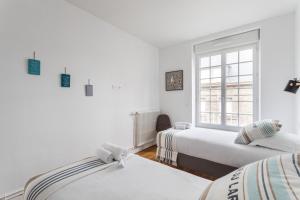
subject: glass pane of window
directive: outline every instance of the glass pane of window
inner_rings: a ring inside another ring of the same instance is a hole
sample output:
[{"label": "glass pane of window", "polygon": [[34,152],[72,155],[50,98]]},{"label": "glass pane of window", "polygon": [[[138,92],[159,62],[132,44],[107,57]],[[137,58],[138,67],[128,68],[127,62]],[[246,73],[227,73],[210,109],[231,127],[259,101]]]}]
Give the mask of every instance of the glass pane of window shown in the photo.
[{"label": "glass pane of window", "polygon": [[213,78],[215,79],[211,79],[211,84],[210,82],[211,86],[211,89],[221,89],[221,78]]},{"label": "glass pane of window", "polygon": [[226,64],[238,63],[238,52],[230,52],[232,53],[227,53],[226,56]]},{"label": "glass pane of window", "polygon": [[[200,96],[200,99],[201,103],[200,101],[201,105],[203,102],[210,102],[210,96]],[[201,111],[203,111],[202,109]]]},{"label": "glass pane of window", "polygon": [[227,77],[226,80],[226,89],[231,89],[238,88],[238,77]]},{"label": "glass pane of window", "polygon": [[211,102],[211,112],[221,112],[221,102]]},{"label": "glass pane of window", "polygon": [[240,62],[245,62],[254,60],[253,59],[253,50],[251,49],[246,50],[240,51]]},{"label": "glass pane of window", "polygon": [[252,88],[248,88],[250,89],[239,89],[239,94],[242,95],[251,95],[252,97]]},{"label": "glass pane of window", "polygon": [[240,126],[244,126],[253,122],[253,116],[251,115],[239,115],[239,124]]},{"label": "glass pane of window", "polygon": [[239,101],[239,96],[237,95],[226,95],[226,101]]},{"label": "glass pane of window", "polygon": [[219,113],[211,113],[211,124],[221,124],[221,114]]},{"label": "glass pane of window", "polygon": [[221,99],[221,90],[211,90],[211,101],[215,100],[216,101],[220,101]]},{"label": "glass pane of window", "polygon": [[206,89],[210,88],[210,79],[201,79],[200,82],[201,88],[208,88]]},{"label": "glass pane of window", "polygon": [[253,103],[251,102],[239,102],[239,113],[244,114],[252,114],[253,107]]},{"label": "glass pane of window", "polygon": [[210,65],[210,61],[209,57],[203,57],[205,58],[201,58],[200,63],[200,68],[203,68],[211,66]]},{"label": "glass pane of window", "polygon": [[233,126],[238,126],[238,115],[236,114],[226,114],[226,120],[225,118],[226,122],[226,125]]},{"label": "glass pane of window", "polygon": [[239,97],[239,101],[253,101],[253,99],[252,95],[240,95]]},{"label": "glass pane of window", "polygon": [[210,102],[209,101],[205,102],[203,102],[205,101],[201,102],[200,111],[203,112],[210,112]]},{"label": "glass pane of window", "polygon": [[221,64],[221,55],[214,55],[216,56],[211,56],[211,66],[220,66]]},{"label": "glass pane of window", "polygon": [[200,113],[200,122],[203,123],[210,123],[210,113]]},{"label": "glass pane of window", "polygon": [[210,90],[201,88],[200,92],[200,96],[210,96]]},{"label": "glass pane of window", "polygon": [[227,89],[226,92],[226,96],[231,96],[236,95],[236,97],[239,93],[239,90],[237,89],[232,88],[234,89],[229,88],[231,89]]},{"label": "glass pane of window", "polygon": [[211,70],[211,76],[212,78],[221,77],[221,66],[217,67],[212,67]]},{"label": "glass pane of window", "polygon": [[201,79],[206,79],[210,78],[210,68],[203,68],[205,69],[201,69],[200,74]]},{"label": "glass pane of window", "polygon": [[252,76],[240,76],[239,79],[240,88],[247,88],[252,87],[252,83],[253,81]]},{"label": "glass pane of window", "polygon": [[253,74],[253,64],[252,62],[248,62],[246,63],[241,63],[240,66],[239,74],[242,75],[249,75]]},{"label": "glass pane of window", "polygon": [[226,68],[226,76],[237,76],[238,74],[238,64],[230,64],[232,65],[227,65]]},{"label": "glass pane of window", "polygon": [[238,106],[238,102],[226,102],[226,113],[236,113],[237,115],[238,112],[238,108],[239,110]]}]

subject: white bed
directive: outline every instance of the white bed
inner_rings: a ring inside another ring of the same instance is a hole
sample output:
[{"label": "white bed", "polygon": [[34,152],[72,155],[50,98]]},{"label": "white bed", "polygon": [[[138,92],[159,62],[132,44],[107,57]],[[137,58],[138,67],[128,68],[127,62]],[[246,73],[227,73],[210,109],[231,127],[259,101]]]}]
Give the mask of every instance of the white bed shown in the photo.
[{"label": "white bed", "polygon": [[[125,168],[120,168],[117,163],[114,163],[110,166],[104,169],[90,174],[57,189],[55,189],[42,197],[34,198],[27,197],[26,199],[46,200],[93,200],[97,199],[114,200],[169,200],[198,200],[205,189],[211,182],[210,181],[161,164],[150,160],[145,159],[135,155],[130,155],[127,160]],[[38,183],[34,183],[35,178],[28,183],[26,194],[28,194],[33,187]],[[44,181],[41,178],[39,182]]]},{"label": "white bed", "polygon": [[234,141],[238,133],[234,132],[211,129],[201,128],[194,128],[176,132],[173,136],[173,149],[176,149],[176,152],[190,156],[207,160],[225,165],[234,167],[238,168],[245,165],[255,161],[270,157],[275,155],[284,154],[285,152],[276,150],[272,150],[267,148],[245,145],[235,144]]}]

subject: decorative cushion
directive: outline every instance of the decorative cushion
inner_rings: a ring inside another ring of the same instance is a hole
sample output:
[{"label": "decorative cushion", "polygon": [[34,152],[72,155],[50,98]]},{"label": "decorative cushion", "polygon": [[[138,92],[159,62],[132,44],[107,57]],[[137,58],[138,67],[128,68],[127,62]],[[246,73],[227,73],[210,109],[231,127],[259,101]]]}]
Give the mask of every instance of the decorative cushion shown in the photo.
[{"label": "decorative cushion", "polygon": [[255,140],[255,139],[259,139],[273,136],[273,135],[279,131],[282,125],[280,124],[279,120],[261,120],[263,121],[258,121],[248,125],[242,127],[236,139],[235,138],[235,143],[240,144],[248,144]]},{"label": "decorative cushion", "polygon": [[245,166],[213,182],[201,196],[200,200],[263,200],[268,199],[285,200],[300,199],[300,154],[285,154],[283,155],[255,162]]}]

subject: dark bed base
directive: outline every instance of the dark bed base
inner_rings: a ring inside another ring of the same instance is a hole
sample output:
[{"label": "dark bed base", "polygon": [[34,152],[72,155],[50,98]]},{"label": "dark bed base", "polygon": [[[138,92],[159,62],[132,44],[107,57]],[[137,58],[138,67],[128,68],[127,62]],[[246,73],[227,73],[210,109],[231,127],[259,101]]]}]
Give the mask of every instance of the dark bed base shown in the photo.
[{"label": "dark bed base", "polygon": [[199,175],[206,176],[205,178],[215,179],[223,176],[237,169],[237,168],[230,166],[225,165],[207,160],[179,153],[177,159],[177,167],[182,169]]}]

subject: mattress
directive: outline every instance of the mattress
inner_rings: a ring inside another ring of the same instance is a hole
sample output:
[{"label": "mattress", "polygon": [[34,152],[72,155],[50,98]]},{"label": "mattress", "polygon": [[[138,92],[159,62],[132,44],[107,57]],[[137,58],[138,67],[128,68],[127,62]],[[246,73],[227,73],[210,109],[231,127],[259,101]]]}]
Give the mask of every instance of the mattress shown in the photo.
[{"label": "mattress", "polygon": [[196,157],[231,166],[239,168],[240,167],[255,161],[281,154],[285,154],[286,152],[260,147],[246,145],[236,144],[235,145],[234,141],[238,133],[236,132],[225,131],[213,129],[199,128],[194,128],[183,131],[176,133],[176,148],[177,152],[191,156]]},{"label": "mattress", "polygon": [[79,179],[58,189],[45,199],[50,200],[93,200],[97,199],[114,200],[166,200],[170,199],[175,200],[198,200],[202,193],[211,182],[211,181],[192,175],[187,173],[135,155],[130,155],[126,161],[126,165],[125,168],[120,168],[117,163],[112,165],[101,170]]}]

